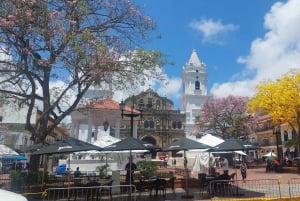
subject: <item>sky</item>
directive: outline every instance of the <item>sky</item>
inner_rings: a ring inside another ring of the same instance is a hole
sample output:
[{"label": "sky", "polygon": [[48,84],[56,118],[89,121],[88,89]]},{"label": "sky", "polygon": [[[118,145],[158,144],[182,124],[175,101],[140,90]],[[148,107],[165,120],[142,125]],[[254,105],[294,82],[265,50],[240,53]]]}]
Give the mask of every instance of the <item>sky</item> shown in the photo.
[{"label": "sky", "polygon": [[161,96],[165,96],[174,102],[174,109],[180,109],[180,99],[182,94],[181,83],[182,66],[189,60],[191,53],[195,49],[201,61],[206,64],[208,77],[208,94],[213,94],[218,97],[225,97],[229,95],[252,97],[255,92],[254,86],[268,79],[276,79],[291,70],[300,68],[300,0],[294,0],[283,1],[267,0],[178,0],[136,0],[143,12],[151,17],[157,25],[156,32],[161,35],[161,39],[153,40],[147,43],[145,48],[158,50],[164,52],[175,65],[164,66],[163,72],[168,78],[168,85],[161,85],[156,82],[149,83]]}]

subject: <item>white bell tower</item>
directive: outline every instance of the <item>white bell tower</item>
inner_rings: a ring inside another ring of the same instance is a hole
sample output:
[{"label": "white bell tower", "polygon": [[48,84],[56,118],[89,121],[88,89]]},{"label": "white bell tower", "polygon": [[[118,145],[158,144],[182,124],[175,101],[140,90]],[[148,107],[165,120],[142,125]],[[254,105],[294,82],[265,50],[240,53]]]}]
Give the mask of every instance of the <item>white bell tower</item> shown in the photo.
[{"label": "white bell tower", "polygon": [[195,118],[200,115],[200,110],[207,96],[207,80],[206,65],[202,62],[200,60],[195,50],[193,50],[189,60],[183,67],[182,74],[182,79],[183,91],[181,103],[181,109],[186,115],[186,135],[191,135],[196,129],[194,128],[195,122]]}]

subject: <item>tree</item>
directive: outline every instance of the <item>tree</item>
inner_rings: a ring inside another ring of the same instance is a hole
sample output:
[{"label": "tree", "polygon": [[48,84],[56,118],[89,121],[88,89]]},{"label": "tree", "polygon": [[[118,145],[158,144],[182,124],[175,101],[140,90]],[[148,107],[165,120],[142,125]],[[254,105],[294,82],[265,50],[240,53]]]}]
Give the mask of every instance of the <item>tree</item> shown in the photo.
[{"label": "tree", "polygon": [[300,124],[300,72],[293,70],[284,75],[280,78],[274,81],[270,80],[265,81],[256,86],[256,93],[249,102],[247,107],[248,111],[256,113],[263,113],[268,114],[271,118],[274,125],[278,125],[282,123],[286,123],[290,126],[292,131],[298,136],[297,139],[293,139],[293,143],[288,142],[289,146],[293,145],[299,147],[300,138],[299,134]]},{"label": "tree", "polygon": [[205,101],[200,111],[200,115],[197,119],[196,124],[201,132],[214,132],[218,136],[224,139],[229,138],[236,138],[247,135],[248,125],[247,123],[249,119],[249,115],[246,112],[246,107],[248,99],[247,97],[234,96],[230,96],[223,98],[217,98],[213,96],[209,96]]},{"label": "tree", "polygon": [[[26,118],[26,129],[31,132],[34,143],[44,142],[47,135],[51,133],[54,129],[78,104],[83,95],[92,85],[110,81],[116,89],[121,89],[126,86],[126,82],[142,84],[149,78],[162,78],[158,70],[165,62],[164,55],[158,51],[148,51],[141,48],[142,43],[147,41],[147,33],[155,29],[155,25],[148,16],[142,14],[139,9],[128,0],[54,0],[50,1],[44,0],[2,0],[0,4],[0,70],[1,74],[0,85],[0,93],[5,95],[6,100],[18,99],[18,103],[27,105],[29,109]],[[42,113],[40,117],[34,125],[30,121],[32,112],[37,106]],[[51,125],[48,124],[50,117],[53,121]],[[52,85],[59,82],[61,85]]]}]

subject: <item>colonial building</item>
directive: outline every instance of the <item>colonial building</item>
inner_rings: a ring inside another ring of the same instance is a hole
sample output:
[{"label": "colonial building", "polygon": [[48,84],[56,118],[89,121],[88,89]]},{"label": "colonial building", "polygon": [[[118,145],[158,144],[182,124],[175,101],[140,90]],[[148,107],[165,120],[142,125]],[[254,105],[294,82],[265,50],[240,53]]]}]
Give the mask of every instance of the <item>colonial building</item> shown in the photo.
[{"label": "colonial building", "polygon": [[[173,110],[173,102],[165,97],[161,97],[151,89],[149,89],[144,92],[128,98],[124,102],[125,105],[122,119],[122,114],[118,102],[108,98],[101,100],[92,101],[85,105],[80,106],[71,114],[72,122],[71,132],[74,137],[92,143],[100,140],[101,133],[106,131],[105,126],[109,127],[108,131],[111,136],[119,139],[123,139],[132,136],[162,147],[177,139],[184,137],[185,121],[185,114],[180,113],[180,110]],[[143,106],[142,111],[140,111],[138,106]]]},{"label": "colonial building", "polygon": [[182,75],[182,79],[183,91],[181,103],[181,109],[186,115],[186,135],[192,135],[196,131],[194,127],[195,123],[195,118],[200,115],[200,110],[207,96],[207,78],[206,65],[202,62],[200,60],[195,50],[193,50],[189,60],[183,67]]},{"label": "colonial building", "polygon": [[248,140],[252,143],[257,144],[258,148],[257,153],[258,158],[262,158],[265,154],[270,153],[274,153],[281,160],[284,156],[288,156],[291,159],[298,156],[298,150],[293,147],[289,148],[284,146],[285,142],[292,139],[296,139],[296,132],[289,127],[287,123],[283,123],[277,126],[273,126],[271,118],[267,115],[259,116],[257,120],[257,125],[255,125],[255,132],[248,136]]},{"label": "colonial building", "polygon": [[[159,96],[156,92],[149,88],[149,89],[139,94],[134,97],[130,97],[125,100],[125,104],[130,107],[135,106],[136,110],[140,105],[143,108],[141,118],[134,118],[138,120],[137,131],[137,135],[139,139],[150,142],[159,146],[163,147],[177,139],[181,138],[185,136],[184,129],[185,131],[185,115],[178,110],[173,109],[174,105],[172,101],[164,97]],[[129,127],[123,127],[121,130],[121,136],[126,135],[130,133]]]},{"label": "colonial building", "polygon": [[[16,150],[22,150],[31,144],[31,143],[30,139],[31,135],[28,131],[25,130],[26,116],[28,109],[28,107],[24,105],[20,106],[18,102],[9,102],[7,103],[0,103],[0,144],[3,144],[12,148]],[[31,122],[34,124],[36,120],[36,110],[34,110],[32,115]]]}]

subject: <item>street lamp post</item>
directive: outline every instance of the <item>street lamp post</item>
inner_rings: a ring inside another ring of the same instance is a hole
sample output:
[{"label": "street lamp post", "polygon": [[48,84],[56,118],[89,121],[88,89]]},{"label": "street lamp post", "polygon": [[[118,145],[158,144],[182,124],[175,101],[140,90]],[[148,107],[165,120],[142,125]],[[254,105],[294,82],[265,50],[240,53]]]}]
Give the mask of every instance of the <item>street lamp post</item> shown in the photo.
[{"label": "street lamp post", "polygon": [[139,113],[134,113],[135,106],[134,105],[134,96],[132,96],[132,104],[130,113],[125,113],[126,109],[125,111],[125,104],[123,100],[121,102],[119,105],[121,113],[122,118],[123,120],[124,116],[126,117],[130,117],[131,128],[130,129],[130,136],[133,137],[133,121],[135,117],[139,117],[139,115],[142,119],[143,104],[139,104],[139,108],[137,109],[141,112]]},{"label": "street lamp post", "polygon": [[281,160],[281,157],[279,149],[279,136],[281,135],[281,131],[280,126],[281,125],[274,127],[273,131],[273,135],[275,135],[276,139],[276,144],[277,154],[278,160]]}]

